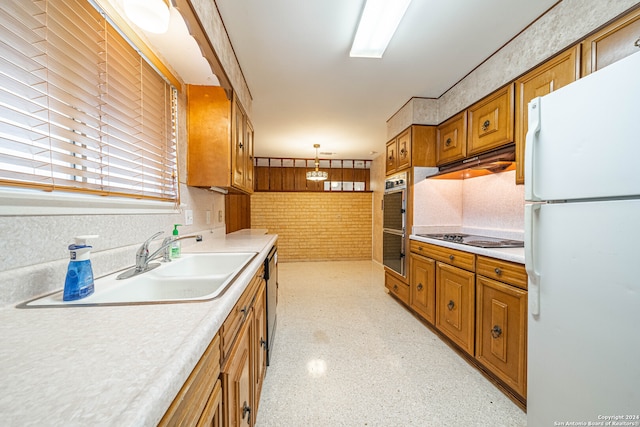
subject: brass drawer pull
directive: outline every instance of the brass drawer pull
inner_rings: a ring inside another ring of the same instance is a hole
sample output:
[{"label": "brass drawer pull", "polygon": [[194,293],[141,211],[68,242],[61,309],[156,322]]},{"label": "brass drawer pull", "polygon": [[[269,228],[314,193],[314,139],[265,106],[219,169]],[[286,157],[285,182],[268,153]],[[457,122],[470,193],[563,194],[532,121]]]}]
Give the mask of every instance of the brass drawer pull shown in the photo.
[{"label": "brass drawer pull", "polygon": [[450,146],[452,142],[451,138],[448,138],[445,142],[445,146],[448,147]]},{"label": "brass drawer pull", "polygon": [[242,413],[242,417],[243,421],[248,415],[247,422],[250,426],[251,422],[251,409],[248,405],[246,401],[243,404]]},{"label": "brass drawer pull", "polygon": [[398,285],[396,284],[394,284],[393,289],[394,292],[398,292]]},{"label": "brass drawer pull", "polygon": [[494,270],[494,271],[496,274],[496,275],[500,276],[502,274],[502,270],[501,269],[496,267]]},{"label": "brass drawer pull", "polygon": [[454,261],[454,257],[455,259],[454,255],[449,255],[449,259],[450,261]]},{"label": "brass drawer pull", "polygon": [[494,339],[495,339],[501,336],[502,332],[502,330],[498,325],[494,325],[494,326],[491,330],[491,334]]},{"label": "brass drawer pull", "polygon": [[485,121],[482,126],[482,131],[486,131],[489,128],[490,124],[490,120],[485,120]]},{"label": "brass drawer pull", "polygon": [[455,306],[455,304],[453,300],[450,300],[448,304],[447,303],[447,307],[451,312]]},{"label": "brass drawer pull", "polygon": [[420,291],[424,288],[423,287],[422,283],[419,283],[417,287],[417,290]]}]

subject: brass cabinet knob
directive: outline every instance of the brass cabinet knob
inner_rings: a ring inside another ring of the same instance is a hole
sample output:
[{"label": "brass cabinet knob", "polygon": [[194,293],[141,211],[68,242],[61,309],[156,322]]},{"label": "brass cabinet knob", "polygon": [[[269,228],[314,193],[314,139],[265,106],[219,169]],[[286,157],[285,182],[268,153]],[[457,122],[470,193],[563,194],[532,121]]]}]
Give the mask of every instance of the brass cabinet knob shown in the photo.
[{"label": "brass cabinet knob", "polygon": [[450,262],[451,261],[453,261],[455,257],[453,256],[455,255],[449,255]]},{"label": "brass cabinet knob", "polygon": [[396,292],[398,292],[398,286],[396,283],[393,287],[393,290]]},{"label": "brass cabinet knob", "polygon": [[455,306],[455,304],[453,300],[450,300],[448,304],[447,303],[447,307],[451,312]]},{"label": "brass cabinet knob", "polygon": [[445,142],[445,146],[448,147],[450,146],[452,142],[451,138],[447,138],[447,140]]},{"label": "brass cabinet knob", "polygon": [[495,339],[501,336],[502,332],[502,330],[498,325],[494,325],[492,329],[491,330],[491,334],[494,339]]},{"label": "brass cabinet knob", "polygon": [[424,288],[423,287],[422,283],[419,283],[417,287],[417,290],[420,291]]},{"label": "brass cabinet knob", "polygon": [[482,131],[485,131],[489,128],[490,124],[490,120],[485,120],[482,126]]},{"label": "brass cabinet knob", "polygon": [[502,274],[502,270],[501,269],[496,267],[494,270],[494,271],[496,274],[496,275],[500,276]]}]

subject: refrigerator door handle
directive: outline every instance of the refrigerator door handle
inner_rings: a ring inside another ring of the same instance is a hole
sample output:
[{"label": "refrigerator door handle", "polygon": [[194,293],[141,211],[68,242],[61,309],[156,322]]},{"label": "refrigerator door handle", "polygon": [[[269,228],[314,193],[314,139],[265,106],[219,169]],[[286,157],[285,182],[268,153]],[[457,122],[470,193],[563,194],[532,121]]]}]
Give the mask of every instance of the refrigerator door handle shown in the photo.
[{"label": "refrigerator door handle", "polygon": [[534,316],[538,316],[540,312],[540,275],[536,267],[536,260],[534,256],[534,249],[536,245],[535,239],[536,235],[535,225],[536,217],[539,213],[541,206],[540,204],[526,204],[525,207],[525,258],[525,266],[528,276],[528,291],[529,313]]},{"label": "refrigerator door handle", "polygon": [[540,130],[540,96],[530,101],[528,105],[528,130],[526,134],[525,145],[525,154],[524,158],[525,168],[524,174],[525,184],[525,200],[532,201],[540,201],[540,199],[535,196],[533,175],[534,157],[534,143],[536,140]]}]

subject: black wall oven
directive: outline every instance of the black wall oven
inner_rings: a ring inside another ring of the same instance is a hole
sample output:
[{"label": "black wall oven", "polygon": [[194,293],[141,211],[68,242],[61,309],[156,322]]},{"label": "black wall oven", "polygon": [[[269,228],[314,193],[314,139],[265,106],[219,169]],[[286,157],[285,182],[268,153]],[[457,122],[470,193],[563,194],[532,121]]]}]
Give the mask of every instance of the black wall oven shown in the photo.
[{"label": "black wall oven", "polygon": [[406,172],[389,177],[385,181],[385,191],[383,201],[383,264],[390,269],[405,277],[405,238],[406,216],[406,201],[407,179]]}]

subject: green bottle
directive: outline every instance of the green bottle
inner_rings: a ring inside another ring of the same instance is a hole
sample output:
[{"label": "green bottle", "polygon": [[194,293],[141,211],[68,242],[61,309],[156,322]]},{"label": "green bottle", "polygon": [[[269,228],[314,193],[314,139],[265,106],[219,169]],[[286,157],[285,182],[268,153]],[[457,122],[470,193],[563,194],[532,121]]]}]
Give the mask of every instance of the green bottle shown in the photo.
[{"label": "green bottle", "polygon": [[178,239],[179,232],[177,227],[182,225],[180,224],[174,224],[174,228],[172,233],[173,235],[173,242],[171,243],[170,252],[170,258],[173,259],[179,258],[181,255],[181,244],[179,240]]}]

